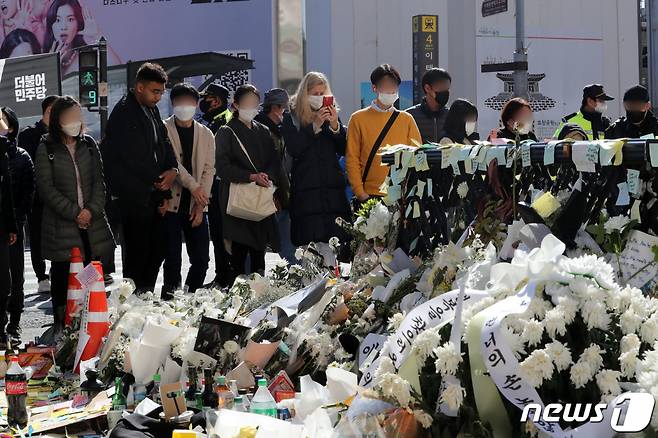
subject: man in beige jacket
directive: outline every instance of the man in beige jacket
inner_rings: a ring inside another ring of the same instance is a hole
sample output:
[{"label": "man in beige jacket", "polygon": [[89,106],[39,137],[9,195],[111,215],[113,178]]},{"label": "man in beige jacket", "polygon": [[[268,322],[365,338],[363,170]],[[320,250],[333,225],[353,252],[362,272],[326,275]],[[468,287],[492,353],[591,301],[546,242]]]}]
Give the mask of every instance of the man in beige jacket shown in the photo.
[{"label": "man in beige jacket", "polygon": [[169,203],[165,215],[165,221],[167,228],[167,254],[164,265],[164,284],[162,292],[163,299],[170,298],[175,290],[181,287],[181,268],[182,234],[185,239],[187,251],[191,265],[185,281],[185,290],[192,293],[203,285],[209,262],[209,233],[207,217],[207,208],[215,172],[215,147],[214,136],[210,130],[193,119],[199,100],[199,92],[190,84],[182,83],[174,86],[170,93],[174,115],[164,121],[179,165],[179,174],[172,188],[172,199]]}]

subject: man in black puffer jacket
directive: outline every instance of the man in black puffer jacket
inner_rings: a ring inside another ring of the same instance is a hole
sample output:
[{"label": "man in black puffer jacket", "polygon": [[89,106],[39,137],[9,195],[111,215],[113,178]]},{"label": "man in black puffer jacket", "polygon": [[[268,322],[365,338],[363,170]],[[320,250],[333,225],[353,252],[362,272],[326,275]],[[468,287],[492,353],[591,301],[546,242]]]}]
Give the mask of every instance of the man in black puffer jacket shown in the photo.
[{"label": "man in black puffer jacket", "polygon": [[450,96],[451,76],[446,70],[439,68],[434,68],[425,72],[422,78],[422,87],[425,95],[420,103],[406,110],[406,112],[412,115],[415,120],[422,137],[422,141],[426,143],[430,142],[439,143],[444,136],[444,124],[449,110],[447,105]]},{"label": "man in black puffer jacket", "polygon": [[24,227],[32,206],[35,192],[34,166],[29,154],[23,149],[17,146],[16,138],[19,131],[19,123],[16,115],[10,108],[6,107],[1,110],[9,129],[7,136],[9,143],[7,150],[9,173],[10,174],[15,216],[17,228],[17,236],[15,244],[11,245],[9,249],[11,280],[11,293],[7,308],[9,315],[9,323],[6,329],[6,333],[10,337],[12,345],[20,344],[20,319],[23,311],[24,297]]}]

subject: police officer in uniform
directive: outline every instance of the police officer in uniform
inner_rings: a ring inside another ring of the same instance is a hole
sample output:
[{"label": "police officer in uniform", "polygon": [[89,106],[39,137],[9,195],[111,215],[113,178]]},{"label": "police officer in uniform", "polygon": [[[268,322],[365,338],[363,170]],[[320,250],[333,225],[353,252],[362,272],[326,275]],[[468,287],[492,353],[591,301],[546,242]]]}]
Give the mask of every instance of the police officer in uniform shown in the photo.
[{"label": "police officer in uniform", "polygon": [[607,102],[615,99],[608,95],[601,84],[592,84],[587,86],[583,90],[583,97],[581,109],[577,112],[564,117],[560,125],[553,136],[557,138],[565,125],[569,123],[579,125],[588,135],[588,140],[596,140],[605,138],[605,131],[610,127],[610,120],[602,115],[607,111]]},{"label": "police officer in uniform", "polygon": [[640,84],[631,88],[625,92],[623,100],[626,115],[620,118],[610,126],[606,133],[606,138],[616,139],[619,138],[639,138],[648,135],[658,136],[658,121],[651,110],[651,105],[649,93],[647,89]]},{"label": "police officer in uniform", "polygon": [[[211,283],[204,285],[204,287],[227,287],[233,276],[230,261],[230,256],[226,251],[224,246],[222,228],[222,214],[219,202],[219,180],[216,176],[212,187],[210,203],[208,207],[208,218],[210,234],[213,245],[215,259],[215,277]],[[203,122],[214,134],[231,119],[232,112],[228,109],[229,89],[219,84],[211,83],[201,94],[200,109],[203,114]]]}]

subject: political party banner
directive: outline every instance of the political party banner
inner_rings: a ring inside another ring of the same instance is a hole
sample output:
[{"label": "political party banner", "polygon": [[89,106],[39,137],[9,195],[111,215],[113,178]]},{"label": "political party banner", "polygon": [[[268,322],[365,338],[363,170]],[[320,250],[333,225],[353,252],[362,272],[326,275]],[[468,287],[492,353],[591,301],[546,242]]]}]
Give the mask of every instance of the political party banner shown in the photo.
[{"label": "political party banner", "polygon": [[[112,66],[134,61],[212,51],[251,57],[257,61],[254,80],[261,89],[269,89],[272,84],[273,68],[272,41],[273,35],[272,2],[268,0],[217,0],[211,1],[189,0],[3,0],[0,4],[0,58],[5,58],[46,53],[60,53],[62,77],[78,70],[78,47],[96,43],[102,35],[108,40],[108,64]],[[238,79],[244,80],[244,76],[238,75]]]},{"label": "political party banner", "polygon": [[14,110],[19,117],[28,117],[42,114],[41,102],[48,94],[61,94],[58,59],[58,54],[47,54],[5,59],[0,59],[0,102]]}]

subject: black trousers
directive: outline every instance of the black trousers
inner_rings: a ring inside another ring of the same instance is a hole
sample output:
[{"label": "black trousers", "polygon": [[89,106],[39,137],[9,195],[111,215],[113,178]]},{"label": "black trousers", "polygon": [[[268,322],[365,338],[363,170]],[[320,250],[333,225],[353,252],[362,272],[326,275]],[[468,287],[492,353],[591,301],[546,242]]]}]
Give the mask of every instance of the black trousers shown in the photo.
[{"label": "black trousers", "polygon": [[8,234],[4,229],[4,224],[0,224],[0,334],[4,335],[7,322],[7,314],[10,297],[11,285],[10,262],[8,238]]},{"label": "black trousers", "polygon": [[68,282],[68,276],[70,267],[70,263],[68,260],[63,262],[51,262],[51,274],[50,278],[51,282],[51,297],[52,299],[53,311],[59,307],[65,307],[67,302]]},{"label": "black trousers", "polygon": [[222,211],[219,198],[220,196],[220,185],[217,177],[213,183],[210,202],[208,209],[208,217],[210,236],[213,243],[215,266],[215,281],[222,285],[229,285],[232,278],[231,255],[225,250],[222,229]]},{"label": "black trousers", "polygon": [[232,246],[232,265],[235,275],[246,274],[246,264],[247,256],[250,256],[250,265],[251,263],[250,273],[259,273],[264,276],[265,266],[265,251],[259,251],[242,244],[233,241]]},{"label": "black trousers", "polygon": [[124,246],[121,251],[125,253],[123,268],[123,278],[132,278],[139,292],[154,291],[158,273],[166,255],[167,243],[167,236],[164,218],[159,213],[157,207],[150,203],[140,205],[132,202],[120,201],[121,222]]},{"label": "black trousers", "polygon": [[18,323],[24,307],[24,235],[24,227],[19,224],[19,229],[17,235],[17,239],[14,245],[9,246],[10,271],[11,277],[11,292],[7,306],[7,310],[10,316],[10,322]]},{"label": "black trousers", "polygon": [[28,216],[28,224],[30,239],[30,251],[32,266],[38,281],[48,279],[48,275],[46,271],[46,263],[42,256],[41,245],[41,229],[42,225],[43,205],[36,198],[31,212]]}]

